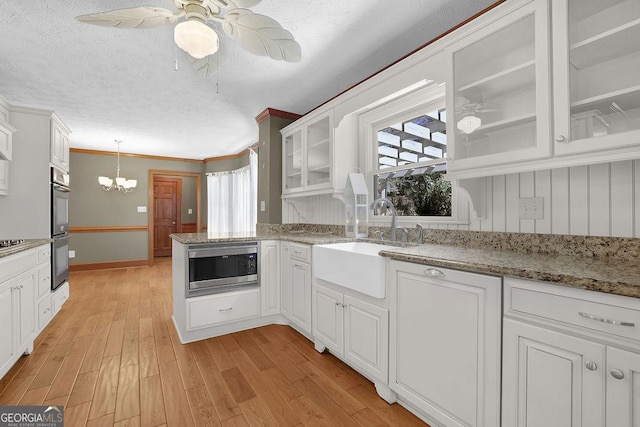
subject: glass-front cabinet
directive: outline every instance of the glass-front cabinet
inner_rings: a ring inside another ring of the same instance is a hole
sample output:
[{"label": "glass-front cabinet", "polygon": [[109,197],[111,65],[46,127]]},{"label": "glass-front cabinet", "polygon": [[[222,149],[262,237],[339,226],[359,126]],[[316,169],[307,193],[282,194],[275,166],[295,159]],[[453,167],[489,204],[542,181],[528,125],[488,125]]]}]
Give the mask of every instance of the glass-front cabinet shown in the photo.
[{"label": "glass-front cabinet", "polygon": [[549,33],[548,4],[546,0],[535,0],[492,22],[451,45],[448,49],[449,71],[446,94],[447,100],[448,172],[460,170],[546,157],[550,156],[550,108]]},{"label": "glass-front cabinet", "polygon": [[331,188],[332,184],[332,172],[333,116],[331,111],[298,126],[290,127],[283,129],[283,194],[288,195]]},{"label": "glass-front cabinet", "polygon": [[554,61],[555,153],[561,155],[592,151],[609,150],[621,147],[640,144],[640,0],[553,0],[552,20]]}]

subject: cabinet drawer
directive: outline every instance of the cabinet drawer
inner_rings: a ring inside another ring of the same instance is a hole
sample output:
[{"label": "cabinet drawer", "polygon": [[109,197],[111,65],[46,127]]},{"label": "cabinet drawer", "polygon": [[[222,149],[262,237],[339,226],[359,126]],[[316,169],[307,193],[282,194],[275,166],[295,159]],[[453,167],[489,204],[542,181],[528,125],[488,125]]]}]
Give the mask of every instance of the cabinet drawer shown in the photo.
[{"label": "cabinet drawer", "polygon": [[52,296],[52,309],[54,315],[60,310],[62,306],[69,296],[69,288],[68,281],[58,288]]},{"label": "cabinet drawer", "polygon": [[39,263],[52,260],[51,259],[51,247],[48,243],[47,245],[41,246],[37,248],[37,262]]},{"label": "cabinet drawer", "polygon": [[562,323],[635,340],[640,340],[640,299],[570,288],[546,283],[505,278],[505,314],[517,316],[524,314]]},{"label": "cabinet drawer", "polygon": [[2,282],[18,275],[30,269],[36,265],[36,249],[30,249],[19,253],[0,258],[0,282]]},{"label": "cabinet drawer", "polygon": [[290,243],[290,257],[298,260],[307,262],[311,262],[311,247],[307,245],[300,244],[294,243]]},{"label": "cabinet drawer", "polygon": [[259,289],[236,292],[187,299],[188,322],[187,329],[192,330],[229,322],[256,317],[259,315]]},{"label": "cabinet drawer", "polygon": [[38,330],[41,330],[48,324],[52,317],[52,299],[48,296],[41,301],[38,305]]},{"label": "cabinet drawer", "polygon": [[47,293],[51,291],[51,264],[48,262],[37,268],[38,272],[37,276],[38,282],[36,292],[37,292],[36,296],[37,298],[41,297]]}]

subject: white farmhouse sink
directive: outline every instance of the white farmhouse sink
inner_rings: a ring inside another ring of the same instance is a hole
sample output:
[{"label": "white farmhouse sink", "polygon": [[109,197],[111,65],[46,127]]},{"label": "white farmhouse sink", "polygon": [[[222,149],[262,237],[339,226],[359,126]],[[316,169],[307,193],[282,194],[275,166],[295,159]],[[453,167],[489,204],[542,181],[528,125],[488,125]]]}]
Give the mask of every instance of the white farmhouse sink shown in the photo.
[{"label": "white farmhouse sink", "polygon": [[385,263],[383,258],[377,254],[382,250],[388,249],[388,246],[364,242],[348,242],[323,245],[314,245],[312,259],[314,277],[377,298],[385,298]]}]

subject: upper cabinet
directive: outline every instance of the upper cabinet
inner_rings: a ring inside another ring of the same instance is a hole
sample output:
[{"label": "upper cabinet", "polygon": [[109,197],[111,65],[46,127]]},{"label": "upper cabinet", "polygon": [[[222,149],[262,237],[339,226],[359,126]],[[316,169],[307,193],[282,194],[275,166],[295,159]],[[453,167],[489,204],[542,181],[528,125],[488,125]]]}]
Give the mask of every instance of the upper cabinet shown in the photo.
[{"label": "upper cabinet", "polygon": [[69,139],[70,131],[55,114],[52,114],[51,119],[50,163],[67,172],[69,171]]},{"label": "upper cabinet", "polygon": [[0,160],[12,160],[12,136],[16,129],[4,121],[0,119]]},{"label": "upper cabinet", "polygon": [[446,85],[448,154],[448,172],[453,172],[527,159],[543,158],[550,156],[550,144],[549,42],[548,38],[549,14],[547,0],[537,0],[525,4],[512,12],[493,21],[449,46],[447,53],[449,71]]},{"label": "upper cabinet", "polygon": [[640,144],[640,2],[633,0],[554,0],[552,14],[554,81],[555,154],[562,155],[594,151],[605,151]]},{"label": "upper cabinet", "polygon": [[308,120],[302,119],[290,125],[282,130],[283,140],[283,195],[306,195],[310,192],[319,193],[325,192],[332,188],[333,168],[333,111],[326,113]]}]

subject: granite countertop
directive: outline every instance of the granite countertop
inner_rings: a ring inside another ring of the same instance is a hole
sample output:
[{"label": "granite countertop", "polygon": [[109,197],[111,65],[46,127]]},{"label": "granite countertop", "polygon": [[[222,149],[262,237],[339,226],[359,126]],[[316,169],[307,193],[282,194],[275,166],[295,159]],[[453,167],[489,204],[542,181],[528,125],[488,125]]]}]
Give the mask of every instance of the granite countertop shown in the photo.
[{"label": "granite countertop", "polygon": [[407,248],[392,248],[380,252],[380,255],[397,260],[496,275],[551,282],[561,285],[596,291],[640,298],[640,266],[635,262],[610,258],[595,258],[564,255],[552,255],[501,250],[472,248],[434,244],[425,244]]},{"label": "granite countertop", "polygon": [[[640,298],[640,266],[637,262],[611,257],[587,257],[567,255],[554,255],[489,248],[478,248],[438,244],[413,245],[402,247],[392,242],[369,239],[358,239],[366,241],[391,245],[388,250],[381,251],[379,255],[397,260],[480,273],[551,282],[556,284],[601,292]],[[219,234],[197,233],[171,234],[172,239],[185,244],[212,243],[230,241],[263,240],[282,240],[313,245],[354,241],[354,239],[327,233],[302,233],[291,232],[287,233],[248,233]]]},{"label": "granite countertop", "polygon": [[6,257],[15,254],[49,243],[53,241],[50,237],[45,239],[25,239],[25,242],[21,244],[9,247],[4,248],[0,248],[0,258]]}]

